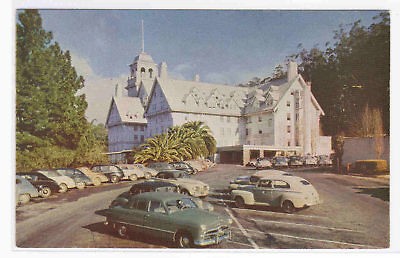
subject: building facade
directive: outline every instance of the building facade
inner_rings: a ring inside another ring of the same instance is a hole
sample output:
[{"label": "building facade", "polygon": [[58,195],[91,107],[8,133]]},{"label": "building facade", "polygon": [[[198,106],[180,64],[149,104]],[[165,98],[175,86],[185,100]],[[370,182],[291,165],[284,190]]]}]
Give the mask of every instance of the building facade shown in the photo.
[{"label": "building facade", "polygon": [[[156,65],[151,56],[142,51],[134,60],[130,67],[131,74],[127,82],[127,97],[113,97],[111,104],[107,121],[109,145],[109,152],[114,153],[127,151],[144,142],[144,139],[167,131],[170,127],[183,124],[189,121],[201,121],[209,127],[217,142],[219,160],[223,162],[236,163],[247,163],[250,158],[276,155],[277,153],[284,154],[331,154],[330,137],[326,136],[320,136],[320,128],[319,119],[324,113],[311,91],[311,84],[304,81],[298,71],[296,62],[289,62],[287,76],[278,80],[273,80],[257,86],[248,88],[228,85],[224,85],[201,82],[198,75],[191,81],[169,78],[166,62]],[[112,161],[119,159],[114,155]]]}]

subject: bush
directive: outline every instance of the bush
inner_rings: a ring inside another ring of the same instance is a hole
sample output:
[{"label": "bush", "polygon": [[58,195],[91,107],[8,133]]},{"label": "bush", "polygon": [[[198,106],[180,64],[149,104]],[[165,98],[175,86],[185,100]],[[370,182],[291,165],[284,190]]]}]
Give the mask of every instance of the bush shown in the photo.
[{"label": "bush", "polygon": [[370,174],[373,173],[380,173],[387,172],[388,170],[387,161],[385,160],[359,160],[355,162],[353,170],[358,172]]}]

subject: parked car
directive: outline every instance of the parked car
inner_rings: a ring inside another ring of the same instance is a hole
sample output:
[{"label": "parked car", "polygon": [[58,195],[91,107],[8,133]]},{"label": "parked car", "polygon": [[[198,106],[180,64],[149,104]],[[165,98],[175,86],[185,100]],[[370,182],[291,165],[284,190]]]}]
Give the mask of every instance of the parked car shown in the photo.
[{"label": "parked car", "polygon": [[180,170],[182,170],[191,175],[194,174],[195,174],[199,171],[198,170],[194,168],[186,162],[181,161],[179,162],[172,162],[168,164],[171,164],[175,169]]},{"label": "parked car", "polygon": [[108,178],[104,174],[97,172],[92,171],[92,170],[87,167],[79,167],[75,169],[78,170],[90,178],[93,183],[94,187],[95,186],[101,185],[101,183],[108,182]]},{"label": "parked car", "polygon": [[176,170],[172,165],[166,162],[153,162],[148,164],[147,167],[158,171],[159,172],[161,171]]},{"label": "parked car", "polygon": [[22,177],[17,175],[16,178],[16,186],[15,190],[16,198],[16,203],[17,205],[21,204],[25,204],[29,202],[31,199],[39,196],[39,193],[35,187],[26,179]]},{"label": "parked car", "polygon": [[184,161],[188,164],[194,168],[197,169],[198,172],[206,170],[211,164],[211,166],[213,165],[204,160],[200,159],[195,159],[197,160],[190,160]]},{"label": "parked car", "polygon": [[119,182],[124,176],[123,170],[118,167],[119,166],[111,165],[96,165],[91,168],[92,171],[102,173],[106,176],[110,182],[115,183]]},{"label": "parked car", "polygon": [[270,159],[266,158],[258,158],[255,164],[256,169],[268,168],[272,168],[273,166],[272,161],[271,163]]},{"label": "parked car", "polygon": [[[127,203],[130,196],[146,192],[179,192],[179,188],[174,184],[167,182],[156,180],[151,180],[147,181],[134,184],[130,189],[130,190],[119,195],[116,199],[111,202],[110,207],[120,206]],[[198,198],[191,198],[196,203],[198,207],[209,211],[213,211],[214,207],[208,202],[204,202]]]},{"label": "parked car", "polygon": [[167,182],[156,180],[150,180],[152,181],[147,181],[134,184],[130,189],[129,191],[124,192],[117,197],[116,199],[111,202],[110,207],[111,208],[112,207],[124,205],[128,202],[130,196],[131,196],[146,192],[177,192],[179,191],[178,187],[174,184]]},{"label": "parked car", "polygon": [[246,165],[246,166],[255,167],[256,165],[256,161],[257,163],[258,158],[256,159],[251,159]]},{"label": "parked car", "polygon": [[30,182],[37,190],[39,192],[39,196],[40,196],[44,198],[50,197],[52,193],[61,191],[60,190],[60,188],[58,184],[53,180],[40,173],[36,172],[18,172],[17,175],[24,178]]},{"label": "parked car", "polygon": [[191,195],[197,197],[204,197],[208,195],[210,187],[206,184],[198,180],[190,179],[188,174],[186,172],[177,170],[173,170],[169,171],[163,171],[158,173],[155,178],[163,181],[172,183],[178,186],[179,190],[182,194]]},{"label": "parked car", "polygon": [[231,194],[232,200],[234,200],[237,207],[244,208],[248,205],[256,205],[276,207],[281,208],[284,212],[291,213],[298,209],[303,208],[321,203],[319,196],[315,188],[311,184],[311,183],[304,179],[296,176],[276,176],[262,177],[256,185],[249,185],[236,190],[233,190]]},{"label": "parked car", "polygon": [[289,159],[288,163],[289,167],[298,167],[303,166],[303,161],[301,157],[299,156],[290,156]]},{"label": "parked car", "polygon": [[306,155],[303,159],[303,164],[306,166],[316,166],[318,165],[318,161],[317,157],[310,155]]},{"label": "parked car", "polygon": [[266,176],[277,175],[293,176],[291,175],[293,174],[284,171],[274,170],[262,170],[258,171],[252,175],[248,176],[240,176],[230,182],[229,189],[231,190],[238,189],[243,186],[254,185],[256,185],[260,179]]},{"label": "parked car", "polygon": [[42,169],[34,171],[42,174],[53,180],[58,184],[60,188],[59,192],[61,192],[62,193],[67,191],[68,189],[75,188],[77,187],[75,181],[71,178],[67,176],[64,176],[54,170],[45,170]]},{"label": "parked car", "polygon": [[321,166],[332,166],[333,163],[331,158],[327,155],[322,155],[318,156],[318,165]]},{"label": "parked car", "polygon": [[287,168],[288,166],[288,159],[286,157],[282,156],[277,156],[273,158],[273,167],[278,167],[283,168],[281,167]]},{"label": "parked car", "polygon": [[135,167],[140,170],[144,172],[142,173],[149,173],[151,176],[152,177],[156,176],[158,172],[157,170],[147,167],[142,164],[134,163],[135,164],[130,164],[130,165]]},{"label": "parked car", "polygon": [[130,232],[137,232],[152,237],[173,241],[178,247],[185,248],[217,244],[231,236],[230,225],[233,221],[229,218],[216,213],[203,210],[198,207],[191,197],[182,195],[177,193],[155,192],[148,192],[130,196],[126,205],[113,207],[95,212],[96,214],[107,217],[105,223],[110,229],[115,230],[120,237],[126,238]]},{"label": "parked car", "polygon": [[152,174],[143,170],[140,169],[132,164],[117,164],[116,166],[120,168],[123,171],[124,175],[123,179],[128,179],[132,181],[135,181],[141,178],[150,179],[152,176]]},{"label": "parked car", "polygon": [[75,181],[77,189],[82,189],[89,185],[93,185],[93,183],[89,177],[87,176],[82,172],[76,169],[72,168],[57,168],[56,171],[62,175],[67,176],[73,179]]}]

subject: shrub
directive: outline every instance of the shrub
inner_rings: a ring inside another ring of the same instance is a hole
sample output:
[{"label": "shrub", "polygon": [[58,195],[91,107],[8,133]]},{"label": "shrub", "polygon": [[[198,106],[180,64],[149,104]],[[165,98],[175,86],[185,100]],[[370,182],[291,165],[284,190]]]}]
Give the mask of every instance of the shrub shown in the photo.
[{"label": "shrub", "polygon": [[385,160],[359,160],[355,162],[354,166],[354,170],[358,172],[365,173],[378,173],[387,172],[388,170],[387,161]]}]

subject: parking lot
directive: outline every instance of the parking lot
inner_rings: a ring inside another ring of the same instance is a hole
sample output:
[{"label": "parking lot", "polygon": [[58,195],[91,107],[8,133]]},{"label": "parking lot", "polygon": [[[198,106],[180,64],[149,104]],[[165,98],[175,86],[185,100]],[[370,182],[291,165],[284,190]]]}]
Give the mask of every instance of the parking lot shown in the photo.
[{"label": "parking lot", "polygon": [[[351,175],[336,175],[327,168],[307,168],[291,170],[293,174],[303,177],[312,183],[318,191],[323,203],[288,215],[276,209],[253,207],[242,209],[236,208],[230,199],[227,189],[230,180],[240,175],[249,175],[255,172],[254,169],[235,165],[220,165],[192,177],[211,185],[211,194],[205,199],[213,204],[216,212],[232,217],[232,239],[210,248],[245,249],[264,249],[268,248],[281,249],[358,249],[385,248],[389,247],[389,177],[366,177]],[[129,239],[122,239],[106,230],[103,224],[104,218],[93,213],[97,210],[106,208],[118,194],[129,189],[132,182],[127,181],[116,184],[106,184],[99,187],[73,191],[63,194],[58,194],[51,198],[38,201],[16,208],[16,243],[17,247],[64,248],[169,248],[173,245],[133,234]]]}]

